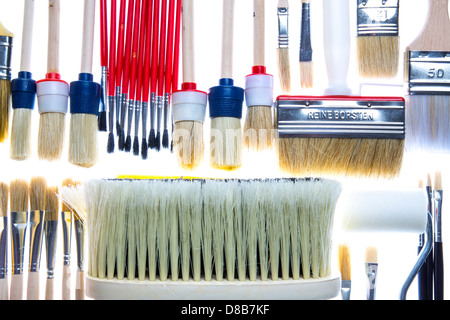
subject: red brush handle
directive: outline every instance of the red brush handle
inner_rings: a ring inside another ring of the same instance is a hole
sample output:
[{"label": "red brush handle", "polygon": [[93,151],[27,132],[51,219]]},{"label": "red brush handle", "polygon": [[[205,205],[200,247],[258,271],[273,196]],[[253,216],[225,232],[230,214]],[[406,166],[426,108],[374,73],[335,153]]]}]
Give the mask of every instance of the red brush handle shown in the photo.
[{"label": "red brush handle", "polygon": [[153,14],[153,8],[155,0],[149,1],[147,17],[147,27],[146,38],[145,59],[144,64],[143,87],[143,95],[142,100],[147,103],[149,99],[150,83],[150,64],[151,60],[152,42],[152,36]]},{"label": "red brush handle", "polygon": [[165,60],[166,36],[167,8],[167,0],[162,0],[161,11],[161,18],[160,41],[159,61],[158,80],[158,96],[163,96],[164,92],[164,86],[165,64]]},{"label": "red brush handle", "polygon": [[138,63],[137,74],[138,72],[136,87],[136,101],[142,101],[142,86],[144,70],[143,62],[144,62],[145,47],[146,33],[146,16],[148,13],[148,6],[149,0],[143,0],[142,5],[141,12],[140,35],[139,51],[138,58]]},{"label": "red brush handle", "polygon": [[116,73],[117,77],[116,86],[120,86],[122,81],[123,64],[124,54],[124,46],[125,28],[126,6],[126,0],[121,0],[119,18],[118,33],[117,54],[117,60]]},{"label": "red brush handle", "polygon": [[134,100],[136,96],[137,68],[138,61],[139,39],[140,14],[141,4],[142,0],[137,0],[135,4],[134,25],[133,40],[131,56],[131,70],[129,82],[130,87],[129,92],[129,99]]},{"label": "red brush handle", "polygon": [[116,59],[115,55],[116,33],[116,23],[117,5],[116,0],[111,0],[111,9],[110,42],[110,51],[108,73],[109,71],[108,86],[108,92],[110,96],[114,96],[115,80],[116,77],[115,72],[115,65]]},{"label": "red brush handle", "polygon": [[130,78],[130,63],[132,46],[133,26],[133,20],[134,6],[135,0],[129,0],[128,9],[127,24],[126,37],[125,52],[124,50],[123,64],[122,85],[121,87],[122,93],[128,93],[129,82]]},{"label": "red brush handle", "polygon": [[159,41],[158,43],[159,25],[159,10],[160,6],[159,4],[160,0],[154,0],[154,4],[153,17],[154,17],[153,24],[153,30],[152,49],[151,78],[151,82],[150,86],[151,93],[156,93],[157,84],[158,70],[158,47]]},{"label": "red brush handle", "polygon": [[171,87],[172,78],[172,74],[174,51],[173,53],[174,47],[174,36],[175,14],[175,0],[169,0],[168,24],[167,35],[167,46],[165,74],[165,92],[170,94],[172,92]]},{"label": "red brush handle", "polygon": [[176,17],[175,37],[174,46],[174,57],[172,77],[172,92],[178,91],[179,71],[180,48],[181,28],[182,5],[182,0],[177,0]]},{"label": "red brush handle", "polygon": [[101,51],[101,66],[104,67],[108,66],[108,42],[107,21],[107,5],[106,0],[101,0],[100,3],[100,39],[101,43],[100,47]]}]

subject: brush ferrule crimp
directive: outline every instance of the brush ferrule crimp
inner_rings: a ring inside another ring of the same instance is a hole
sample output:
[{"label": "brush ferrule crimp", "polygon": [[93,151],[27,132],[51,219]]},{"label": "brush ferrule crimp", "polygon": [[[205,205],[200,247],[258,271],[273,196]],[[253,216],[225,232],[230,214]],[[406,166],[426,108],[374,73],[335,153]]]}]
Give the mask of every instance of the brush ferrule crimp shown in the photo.
[{"label": "brush ferrule crimp", "polygon": [[28,212],[11,212],[11,241],[12,249],[11,247],[12,267],[12,274],[22,274],[23,270],[24,252],[26,233],[28,225]]},{"label": "brush ferrule crimp", "polygon": [[148,102],[144,101],[142,103],[142,131],[143,137],[146,137],[147,119],[148,115]]},{"label": "brush ferrule crimp", "polygon": [[113,96],[108,96],[109,112],[109,131],[112,132],[113,132],[114,124],[114,111],[116,107],[116,98]]},{"label": "brush ferrule crimp", "polygon": [[410,51],[407,57],[409,64],[407,78],[409,95],[422,94],[420,95],[443,94],[447,95],[450,91],[450,52],[440,51]]},{"label": "brush ferrule crimp", "polygon": [[441,217],[442,207],[443,194],[442,190],[434,190],[433,192],[434,204],[434,239],[435,242],[442,242],[442,221]]},{"label": "brush ferrule crimp", "polygon": [[157,128],[158,132],[161,127],[162,112],[163,102],[163,98],[162,96],[158,96],[156,97],[156,101],[157,119]]},{"label": "brush ferrule crimp", "polygon": [[53,277],[53,272],[55,265],[56,242],[57,230],[58,220],[47,220],[44,224],[45,232],[47,260],[47,277],[51,280]]},{"label": "brush ferrule crimp", "polygon": [[8,251],[8,247],[7,249],[8,241],[8,217],[4,216],[1,220],[0,218],[0,279],[4,279],[7,277],[8,263],[8,257],[7,259]]},{"label": "brush ferrule crimp", "polygon": [[130,135],[131,133],[132,121],[132,117],[134,109],[135,101],[130,99],[128,101],[128,114],[127,118],[128,120],[127,135]]},{"label": "brush ferrule crimp", "polygon": [[64,212],[65,211],[61,212],[63,237],[63,262],[64,266],[70,266],[71,246],[72,223],[73,220],[72,213],[72,212],[68,211]]},{"label": "brush ferrule crimp", "polygon": [[365,263],[365,270],[368,282],[367,293],[367,300],[375,300],[376,282],[377,276],[378,264],[376,263]]},{"label": "brush ferrule crimp", "polygon": [[107,68],[103,66],[101,69],[101,78],[100,82],[101,88],[101,93],[100,102],[99,111],[102,112],[106,111],[106,107],[107,101],[106,97],[107,87]]},{"label": "brush ferrule crimp", "polygon": [[163,98],[164,116],[164,129],[167,130],[168,118],[169,103],[170,97],[169,93],[166,93],[164,97]]},{"label": "brush ferrule crimp", "polygon": [[140,121],[141,111],[141,101],[135,101],[134,110],[135,114],[135,136],[138,136],[139,125]]},{"label": "brush ferrule crimp", "polygon": [[358,0],[357,11],[357,36],[399,36],[399,0]]},{"label": "brush ferrule crimp", "polygon": [[150,98],[150,125],[153,130],[155,123],[155,117],[156,99],[156,95],[155,93],[151,93]]},{"label": "brush ferrule crimp", "polygon": [[11,80],[11,60],[12,54],[13,38],[8,36],[0,36],[0,79],[5,80]]},{"label": "brush ferrule crimp", "polygon": [[351,280],[343,280],[341,286],[341,293],[343,300],[349,300],[351,295]]},{"label": "brush ferrule crimp", "polygon": [[30,239],[30,254],[29,261],[30,259],[29,268],[29,272],[35,272],[39,270],[42,247],[42,243],[44,224],[44,218],[45,212],[42,210],[37,210],[35,211],[31,211],[29,217]]},{"label": "brush ferrule crimp", "polygon": [[121,130],[123,131],[125,127],[125,124],[126,112],[128,108],[128,98],[127,93],[122,93],[121,96],[120,111],[117,116],[117,120],[119,120],[119,113],[120,115],[120,122]]},{"label": "brush ferrule crimp", "polygon": [[288,48],[289,46],[289,32],[288,28],[289,24],[289,8],[287,7],[279,7],[277,11],[278,21],[278,47],[281,48]]},{"label": "brush ferrule crimp", "polygon": [[116,87],[115,96],[115,104],[116,122],[118,124],[120,124],[120,113],[122,101],[122,95],[120,92],[121,90],[119,86]]},{"label": "brush ferrule crimp", "polygon": [[302,62],[312,61],[311,33],[310,20],[310,3],[302,3],[302,12],[301,25],[300,48],[300,56],[299,60]]},{"label": "brush ferrule crimp", "polygon": [[391,139],[405,139],[405,101],[401,98],[390,101],[372,99],[365,100],[313,99],[301,96],[291,100],[278,99],[276,105],[278,134],[280,138],[288,137],[323,138],[368,138]]}]

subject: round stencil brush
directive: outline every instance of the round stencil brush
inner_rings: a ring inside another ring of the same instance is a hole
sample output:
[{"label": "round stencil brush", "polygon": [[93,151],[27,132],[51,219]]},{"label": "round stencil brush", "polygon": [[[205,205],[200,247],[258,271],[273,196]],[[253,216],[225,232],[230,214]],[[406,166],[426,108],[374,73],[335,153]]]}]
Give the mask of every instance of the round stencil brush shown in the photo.
[{"label": "round stencil brush", "polygon": [[32,110],[34,109],[36,92],[36,81],[32,79],[31,68],[31,59],[34,13],[34,0],[26,0],[24,10],[23,26],[22,47],[20,67],[20,71],[17,78],[12,80],[11,85],[13,116],[11,130],[10,157],[15,160],[23,160],[28,158],[31,153],[31,126]]},{"label": "round stencil brush", "polygon": [[242,111],[242,107],[244,96],[244,89],[234,85],[234,80],[232,79],[233,41],[234,0],[224,0],[223,4],[222,51],[221,78],[218,86],[210,88],[208,97],[211,122],[210,152],[210,162],[211,166],[218,169],[231,170],[239,168],[242,164],[242,129],[241,125]]},{"label": "round stencil brush", "polygon": [[93,43],[95,19],[95,0],[85,0],[84,7],[84,17],[81,70],[78,81],[75,81],[70,84],[70,110],[71,116],[69,142],[69,163],[83,167],[92,167],[98,161],[98,143],[97,139],[98,129],[98,113],[101,94],[101,85],[93,81],[92,67],[93,55]]},{"label": "round stencil brush", "polygon": [[59,54],[60,20],[60,0],[49,0],[49,13],[48,46],[47,71],[45,78],[36,82],[36,86],[38,106],[38,110],[40,114],[38,138],[38,153],[39,159],[52,160],[57,160],[61,158],[65,137],[65,117],[68,110],[69,84],[61,79],[59,72]]}]

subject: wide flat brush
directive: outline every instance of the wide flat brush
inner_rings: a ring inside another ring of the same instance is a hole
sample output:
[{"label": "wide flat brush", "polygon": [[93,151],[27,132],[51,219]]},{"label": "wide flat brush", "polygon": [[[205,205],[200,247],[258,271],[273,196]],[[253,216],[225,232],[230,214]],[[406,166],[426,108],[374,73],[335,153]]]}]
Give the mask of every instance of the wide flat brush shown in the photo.
[{"label": "wide flat brush", "polygon": [[10,281],[10,300],[23,300],[24,280],[23,274],[25,241],[28,227],[29,203],[29,186],[27,181],[18,179],[10,182],[10,213],[11,221],[10,225],[11,229],[11,247],[12,269],[12,273]]},{"label": "wide flat brush", "polygon": [[108,127],[107,122],[107,75],[108,53],[108,48],[107,50],[108,42],[107,19],[107,5],[106,0],[100,0],[100,53],[101,75],[101,97],[99,105],[98,116],[98,125],[99,131],[106,132]]},{"label": "wide flat brush", "polygon": [[8,239],[9,217],[8,211],[9,203],[9,184],[2,182],[0,184],[0,246],[0,300],[9,300],[9,294],[8,271]]},{"label": "wide flat brush", "polygon": [[59,188],[54,186],[48,186],[45,192],[46,202],[44,225],[45,239],[46,251],[47,273],[45,292],[45,300],[54,300],[55,268],[55,260],[57,241],[57,232],[59,216],[60,214],[58,192]]},{"label": "wide flat brush", "polygon": [[0,57],[1,61],[0,68],[0,134],[0,143],[4,142],[7,137],[9,133],[9,125],[11,97],[11,68],[12,48],[14,35],[9,31],[0,23]]},{"label": "wide flat brush", "polygon": [[11,88],[13,115],[11,130],[10,157],[15,160],[23,160],[28,158],[31,153],[31,126],[32,113],[35,104],[36,88],[36,82],[32,79],[31,66],[31,60],[34,16],[34,0],[25,1],[23,24],[22,43],[20,70],[17,78],[12,80],[11,84]]},{"label": "wide flat brush", "polygon": [[313,51],[311,45],[311,31],[310,14],[311,0],[302,0],[301,26],[300,35],[300,48],[299,57],[300,83],[302,88],[312,88],[314,81],[314,66],[312,56]]},{"label": "wide flat brush", "polygon": [[351,296],[351,260],[350,249],[348,245],[344,244],[340,244],[338,248],[338,260],[341,277],[342,284],[341,285],[341,295],[343,300],[350,300]]},{"label": "wide flat brush", "polygon": [[290,92],[291,88],[290,60],[289,49],[289,0],[279,0],[277,5],[278,27],[278,46],[277,50],[278,68],[278,73],[282,92],[286,93]]},{"label": "wide flat brush", "polygon": [[433,192],[434,204],[434,243],[433,247],[434,259],[434,300],[444,300],[444,258],[443,253],[442,230],[442,209],[443,193],[442,172],[436,172],[434,180]]}]

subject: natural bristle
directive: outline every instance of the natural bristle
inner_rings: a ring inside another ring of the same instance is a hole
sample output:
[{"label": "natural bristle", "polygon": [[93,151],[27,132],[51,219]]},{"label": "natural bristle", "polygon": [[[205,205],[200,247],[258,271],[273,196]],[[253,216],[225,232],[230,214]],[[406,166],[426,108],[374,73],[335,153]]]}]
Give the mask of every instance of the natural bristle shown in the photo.
[{"label": "natural bristle", "polygon": [[69,162],[80,167],[90,168],[96,164],[98,159],[98,143],[97,139],[98,127],[98,123],[97,116],[90,114],[83,114],[72,114],[70,122],[69,149]]},{"label": "natural bristle", "polygon": [[244,144],[245,148],[252,150],[260,151],[267,150],[271,149],[273,145],[273,135],[274,129],[273,114],[271,106],[253,106],[247,108],[246,117],[244,125]]},{"label": "natural bristle", "polygon": [[31,109],[23,108],[13,109],[13,116],[11,128],[11,134],[10,155],[11,159],[16,160],[25,160],[30,156],[31,152],[31,122],[32,114]]},{"label": "natural bristle", "polygon": [[179,121],[174,123],[173,140],[173,149],[177,158],[179,166],[187,170],[192,170],[198,167],[202,163],[204,156],[204,140],[203,123],[195,121]]},{"label": "natural bristle", "polygon": [[338,248],[338,256],[339,268],[341,275],[342,280],[345,281],[351,280],[351,262],[350,249],[348,245],[344,244],[340,244]]},{"label": "natural bristle", "polygon": [[54,186],[51,186],[46,188],[45,195],[46,200],[45,205],[45,220],[49,221],[53,221],[58,220],[59,214],[59,198],[58,196],[59,192],[59,188]]},{"label": "natural bristle", "polygon": [[359,36],[357,39],[357,57],[359,68],[359,72],[362,77],[373,78],[392,78],[397,75],[399,67],[399,36]]},{"label": "natural bristle", "polygon": [[155,149],[156,151],[160,151],[161,147],[161,136],[160,132],[158,132],[156,133],[155,142]]},{"label": "natural bristle", "polygon": [[166,128],[163,132],[162,140],[162,144],[163,148],[167,149],[169,146],[169,138],[168,131]]},{"label": "natural bristle", "polygon": [[4,27],[2,23],[0,23],[0,36],[14,37],[14,34]]},{"label": "natural bristle", "polygon": [[[77,182],[76,182],[71,178],[65,178],[62,183],[62,187],[72,187],[76,186]],[[64,201],[62,203],[62,212],[66,212],[70,211],[70,209]]]},{"label": "natural bristle", "polygon": [[6,217],[8,214],[8,208],[9,188],[8,184],[1,182],[0,185],[0,217]]},{"label": "natural bristle", "polygon": [[146,138],[142,138],[141,155],[142,159],[147,159],[148,155],[148,147]]},{"label": "natural bristle", "polygon": [[290,92],[291,88],[291,82],[289,54],[289,48],[278,48],[277,50],[278,64],[278,70],[281,88],[284,93],[286,93]]},{"label": "natural bristle", "polygon": [[139,139],[136,135],[134,138],[133,145],[133,155],[138,156],[139,154]]},{"label": "natural bristle", "polygon": [[39,124],[38,139],[38,155],[39,159],[44,160],[57,160],[61,158],[62,154],[65,137],[65,114],[61,113],[49,113],[40,114]]},{"label": "natural bristle", "polygon": [[442,175],[440,171],[439,171],[435,173],[434,184],[434,189],[437,190],[441,190],[443,189],[442,180]]},{"label": "natural bristle", "polygon": [[127,135],[124,145],[124,149],[126,152],[130,152],[131,150],[131,136],[129,135]]},{"label": "natural bristle", "polygon": [[29,186],[27,181],[19,179],[10,182],[10,208],[11,212],[29,212]]},{"label": "natural bristle", "polygon": [[378,255],[377,248],[373,246],[370,246],[366,248],[365,261],[367,263],[378,263]]},{"label": "natural bristle", "polygon": [[148,147],[151,149],[155,149],[156,147],[156,141],[155,130],[153,129],[151,129],[149,134],[148,143]]},{"label": "natural bristle", "polygon": [[30,207],[31,211],[41,210],[45,210],[45,192],[47,185],[46,179],[42,177],[33,177],[30,182]]},{"label": "natural bristle", "polygon": [[120,129],[120,131],[118,135],[118,146],[119,150],[123,151],[125,146],[125,134],[123,129]]},{"label": "natural bristle", "polygon": [[108,134],[107,151],[109,153],[113,153],[114,151],[115,144],[114,139],[114,134],[115,133],[111,132]]},{"label": "natural bristle", "polygon": [[430,187],[432,186],[432,183],[431,174],[428,173],[427,176],[427,186]]},{"label": "natural bristle", "polygon": [[242,164],[243,142],[243,134],[241,126],[241,119],[230,117],[217,117],[211,119],[210,142],[210,165],[214,168],[230,171],[240,168]]},{"label": "natural bristle", "polygon": [[11,81],[4,79],[0,79],[0,143],[4,142],[8,136],[9,126],[10,109],[11,109],[10,105],[11,91]]},{"label": "natural bristle", "polygon": [[304,88],[311,88],[313,87],[314,79],[314,65],[312,61],[307,61],[309,62],[301,62],[299,63],[300,67],[300,77],[301,87]]}]

